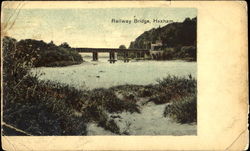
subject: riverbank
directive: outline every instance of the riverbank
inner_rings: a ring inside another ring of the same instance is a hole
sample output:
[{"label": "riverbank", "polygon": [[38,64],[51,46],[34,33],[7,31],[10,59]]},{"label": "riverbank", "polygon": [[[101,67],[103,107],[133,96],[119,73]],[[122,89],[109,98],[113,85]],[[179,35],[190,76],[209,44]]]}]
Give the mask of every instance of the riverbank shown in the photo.
[{"label": "riverbank", "polygon": [[[150,85],[122,85],[109,88],[108,89],[102,88],[90,90],[78,90],[67,85],[46,81],[38,81],[33,77],[26,77],[19,86],[17,90],[11,90],[8,94],[13,100],[4,103],[4,122],[24,131],[32,135],[103,135],[107,134],[124,135],[196,135],[196,98],[191,100],[194,109],[190,114],[185,114],[185,110],[190,103],[179,103],[182,107],[178,112],[183,113],[186,119],[183,123],[178,122],[178,118],[179,114],[175,114],[175,112],[171,112],[172,114],[165,116],[164,112],[169,112],[169,108],[177,102],[190,102],[186,98],[196,95],[196,80],[190,76],[186,78],[181,78],[169,76],[166,78],[158,81],[158,84]],[[5,135],[12,135],[7,133],[5,131]]]}]

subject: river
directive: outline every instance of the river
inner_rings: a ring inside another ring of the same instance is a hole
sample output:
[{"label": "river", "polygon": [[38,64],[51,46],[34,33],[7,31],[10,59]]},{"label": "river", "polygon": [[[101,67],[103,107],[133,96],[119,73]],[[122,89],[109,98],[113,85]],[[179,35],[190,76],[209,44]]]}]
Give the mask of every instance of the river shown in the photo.
[{"label": "river", "polygon": [[173,75],[177,76],[186,77],[190,74],[196,78],[197,72],[197,62],[188,62],[180,60],[170,61],[162,61],[148,60],[132,61],[125,63],[120,60],[113,64],[109,64],[107,56],[101,56],[97,62],[91,61],[92,57],[85,57],[84,60],[86,61],[81,64],[63,67],[41,67],[32,69],[32,72],[44,73],[38,79],[45,80],[49,80],[63,83],[68,84],[77,88],[84,88],[91,89],[103,87],[104,88],[108,88],[112,86],[127,84],[133,84],[142,85],[153,84],[157,83],[157,79],[161,79],[169,75]]}]

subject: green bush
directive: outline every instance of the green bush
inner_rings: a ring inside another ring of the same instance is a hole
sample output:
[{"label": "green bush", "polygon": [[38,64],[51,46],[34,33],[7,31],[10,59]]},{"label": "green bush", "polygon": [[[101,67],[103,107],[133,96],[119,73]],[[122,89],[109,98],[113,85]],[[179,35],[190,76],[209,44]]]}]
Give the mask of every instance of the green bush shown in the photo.
[{"label": "green bush", "polygon": [[158,93],[158,92],[155,87],[157,86],[154,85],[147,85],[142,88],[138,89],[138,96],[141,97],[149,97],[153,96]]},{"label": "green bush", "polygon": [[159,93],[161,94],[157,94],[157,95],[150,98],[149,100],[150,102],[154,102],[156,104],[162,104],[170,102],[171,98],[171,94]]},{"label": "green bush", "polygon": [[29,39],[25,39],[27,40],[21,40],[16,43],[16,49],[21,52],[23,52],[34,60],[32,62],[35,67],[46,66],[64,66],[78,64],[83,62],[81,55],[77,52],[73,50],[69,47],[60,46],[56,46],[53,42],[49,43],[48,44],[42,41],[40,41]]},{"label": "green bush", "polygon": [[[4,106],[3,120],[7,123],[13,126],[33,135],[86,135],[86,119],[83,117],[79,117],[74,115],[75,110],[76,111],[80,109],[76,108],[81,104],[76,104],[81,97],[73,95],[79,93],[74,89],[67,87],[59,86],[59,84],[54,84],[49,82],[37,81],[37,79],[33,77],[27,76],[23,80],[17,87],[16,89],[8,92],[3,93],[6,95],[11,96],[12,100],[5,98],[6,103]],[[61,92],[57,90],[64,90]]]},{"label": "green bush", "polygon": [[120,112],[124,111],[135,112],[140,112],[136,103],[136,102],[131,101],[127,101],[119,99],[111,89],[99,88],[100,89],[95,89],[89,92],[88,98],[87,98],[89,101],[97,106],[101,106],[101,107],[109,112],[113,113],[114,112]]},{"label": "green bush", "polygon": [[196,61],[197,59],[197,54],[196,47],[192,46],[185,46],[181,47],[180,51],[178,51],[176,56],[178,56],[180,58],[189,59],[191,61]]},{"label": "green bush", "polygon": [[171,48],[166,48],[162,49],[162,52],[160,52],[156,55],[153,56],[153,59],[160,60],[168,60],[181,59],[189,61],[196,61],[197,59],[196,51],[196,47],[194,46],[179,46]]},{"label": "green bush", "polygon": [[113,119],[109,120],[103,120],[99,121],[98,125],[102,127],[106,130],[108,130],[116,134],[120,134],[120,129],[117,125]]},{"label": "green bush", "polygon": [[[127,100],[131,100],[136,103],[136,97],[148,97],[149,101],[149,102],[153,102],[156,104],[162,104],[167,103],[180,98],[191,95],[195,93],[196,93],[197,81],[190,74],[188,77],[184,77],[170,76],[170,75],[165,78],[157,80],[158,84],[142,86],[143,85],[123,85],[117,86],[110,88],[114,91],[116,91],[122,94]],[[130,98],[131,94],[132,94],[133,98],[134,99]]]},{"label": "green bush", "polygon": [[[82,93],[73,88],[56,83],[40,81],[39,82],[37,77],[31,76],[28,74],[36,59],[33,58],[39,57],[38,53],[33,49],[33,45],[30,45],[24,41],[18,43],[15,39],[8,37],[4,37],[3,40],[3,108],[3,121],[10,125],[33,135],[86,135],[86,121],[85,117],[75,116],[75,112],[80,109],[82,104],[78,103],[81,98]],[[19,133],[7,133],[10,131],[3,131],[4,135],[22,135]],[[20,44],[24,42],[24,46]]]},{"label": "green bush", "polygon": [[[127,85],[123,85],[115,86],[111,88],[113,91],[117,91],[121,93],[123,96],[127,97],[131,97],[131,93],[135,95],[133,97],[137,96],[140,97],[149,97],[155,94],[156,92],[157,94],[157,90],[155,89],[155,85],[145,85],[147,86],[141,85],[133,85],[125,84]],[[132,100],[137,101],[133,99],[132,99]],[[129,99],[131,100],[131,98]]]},{"label": "green bush", "polygon": [[165,117],[168,116],[172,118],[178,122],[183,123],[189,123],[196,122],[197,120],[197,98],[195,93],[194,95],[180,99],[180,100],[172,102],[172,104],[167,105],[165,109],[164,114]]},{"label": "green bush", "polygon": [[197,81],[190,75],[189,74],[189,78],[180,77],[172,76],[166,76],[168,77],[161,79],[163,80],[157,80],[158,82],[158,84],[154,86],[154,91],[157,91],[150,97],[149,101],[151,101],[155,103],[156,104],[162,104],[167,103],[173,100],[177,99],[194,94],[196,91]]}]

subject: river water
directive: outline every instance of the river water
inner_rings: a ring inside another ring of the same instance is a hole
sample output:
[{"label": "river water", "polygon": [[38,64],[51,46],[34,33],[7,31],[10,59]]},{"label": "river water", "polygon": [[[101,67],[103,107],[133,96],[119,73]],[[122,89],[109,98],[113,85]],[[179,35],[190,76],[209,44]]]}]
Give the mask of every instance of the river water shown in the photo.
[{"label": "river water", "polygon": [[108,88],[112,86],[127,84],[133,84],[142,85],[153,84],[157,83],[156,79],[161,79],[169,75],[172,75],[184,77],[188,77],[189,74],[196,78],[197,70],[197,62],[188,62],[179,60],[171,61],[164,61],[146,60],[136,61],[132,61],[125,63],[120,60],[113,64],[109,64],[107,56],[102,56],[104,57],[99,57],[99,61],[90,61],[93,59],[90,57],[84,57],[85,62],[81,64],[63,67],[41,67],[32,69],[32,72],[44,73],[38,79],[45,80],[50,80],[63,83],[68,84],[77,88],[84,88],[91,89],[103,87],[104,88]]}]

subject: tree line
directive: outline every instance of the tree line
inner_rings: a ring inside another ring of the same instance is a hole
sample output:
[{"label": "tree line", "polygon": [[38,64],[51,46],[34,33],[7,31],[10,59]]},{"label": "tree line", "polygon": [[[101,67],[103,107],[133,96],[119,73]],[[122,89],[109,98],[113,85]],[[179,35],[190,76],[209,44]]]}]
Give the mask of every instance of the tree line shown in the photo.
[{"label": "tree line", "polygon": [[58,46],[53,43],[53,41],[52,40],[49,44],[41,40],[40,41],[31,39],[27,39],[18,41],[16,39],[9,37],[4,37],[4,39],[3,40],[5,44],[8,43],[12,43],[14,48],[12,49],[18,53],[14,53],[16,54],[15,59],[24,59],[24,61],[28,62],[28,60],[31,60],[34,67],[49,66],[49,67],[56,66],[64,66],[69,65],[78,64],[83,62],[81,55],[76,51],[72,50],[69,45],[65,42]]},{"label": "tree line", "polygon": [[160,50],[164,52],[157,54],[159,55],[153,55],[152,59],[162,60],[179,59],[186,59],[194,61],[196,61],[196,54],[197,32],[197,17],[194,18],[190,19],[191,18],[187,18],[182,22],[174,22],[166,25],[162,27],[155,28],[149,29],[151,30],[146,31],[140,35],[133,41],[130,44],[129,49],[150,49],[152,43],[155,43],[160,40],[162,43],[162,47],[158,47],[155,51]]}]

